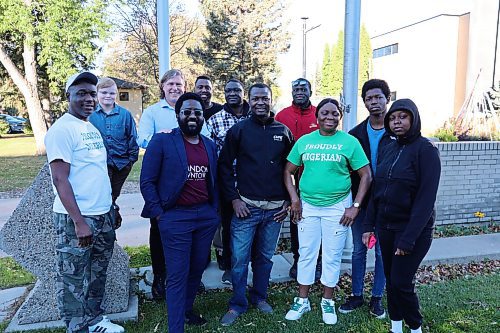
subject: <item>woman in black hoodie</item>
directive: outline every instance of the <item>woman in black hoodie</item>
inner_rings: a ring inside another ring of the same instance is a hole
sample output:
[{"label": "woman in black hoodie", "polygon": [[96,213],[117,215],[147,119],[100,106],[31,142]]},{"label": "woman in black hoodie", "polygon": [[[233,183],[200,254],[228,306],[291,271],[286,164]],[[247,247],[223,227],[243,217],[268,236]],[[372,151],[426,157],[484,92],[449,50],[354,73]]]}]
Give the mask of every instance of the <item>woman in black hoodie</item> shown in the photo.
[{"label": "woman in black hoodie", "polygon": [[409,99],[400,99],[393,103],[384,120],[386,131],[396,140],[380,149],[377,170],[372,187],[372,195],[364,223],[363,243],[367,245],[370,236],[376,231],[381,248],[386,280],[388,310],[392,325],[391,332],[402,333],[402,320],[410,327],[412,333],[421,332],[422,318],[419,308],[419,302],[415,291],[414,276],[422,260],[430,248],[435,217],[434,205],[439,182],[441,167],[438,149],[426,138],[422,137],[420,118],[417,106]]}]

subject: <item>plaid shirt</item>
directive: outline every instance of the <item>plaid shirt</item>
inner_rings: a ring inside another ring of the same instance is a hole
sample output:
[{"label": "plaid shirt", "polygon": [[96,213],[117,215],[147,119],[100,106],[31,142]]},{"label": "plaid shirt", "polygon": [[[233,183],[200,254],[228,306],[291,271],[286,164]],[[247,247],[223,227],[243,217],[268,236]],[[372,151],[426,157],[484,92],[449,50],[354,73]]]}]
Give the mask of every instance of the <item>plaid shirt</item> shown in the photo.
[{"label": "plaid shirt", "polygon": [[241,121],[246,119],[250,116],[250,112],[244,112],[242,116],[238,118],[233,114],[227,111],[226,110],[226,104],[224,109],[218,112],[208,119],[207,124],[208,129],[210,133],[212,139],[216,144],[217,154],[219,155],[224,143],[227,132],[232,126]]}]

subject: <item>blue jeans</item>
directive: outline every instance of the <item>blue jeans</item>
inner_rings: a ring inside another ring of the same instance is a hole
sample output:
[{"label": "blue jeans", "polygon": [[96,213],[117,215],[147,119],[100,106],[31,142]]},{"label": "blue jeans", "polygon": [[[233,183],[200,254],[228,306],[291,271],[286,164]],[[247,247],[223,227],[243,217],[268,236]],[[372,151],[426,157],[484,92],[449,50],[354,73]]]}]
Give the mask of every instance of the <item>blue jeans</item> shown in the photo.
[{"label": "blue jeans", "polygon": [[[276,222],[272,216],[282,208],[269,210],[265,210],[249,206],[250,216],[243,218],[239,218],[234,215],[231,224],[232,273],[233,295],[229,302],[229,308],[234,310],[240,313],[244,313],[248,307],[248,301],[246,297],[246,291],[248,272],[248,266],[251,254],[252,255],[253,287],[249,290],[250,302],[256,304],[260,301],[267,299],[267,290],[271,271],[273,264],[272,260],[280,233],[281,223]],[[254,245],[252,253],[252,243]]]},{"label": "blue jeans", "polygon": [[[364,287],[364,279],[366,268],[367,247],[362,243],[363,226],[362,224],[366,214],[366,209],[361,209],[352,226],[353,245],[352,262],[352,293],[356,296],[362,296]],[[385,285],[385,279],[381,251],[378,239],[375,248],[375,265],[373,286],[372,293],[372,297],[382,297]]]}]

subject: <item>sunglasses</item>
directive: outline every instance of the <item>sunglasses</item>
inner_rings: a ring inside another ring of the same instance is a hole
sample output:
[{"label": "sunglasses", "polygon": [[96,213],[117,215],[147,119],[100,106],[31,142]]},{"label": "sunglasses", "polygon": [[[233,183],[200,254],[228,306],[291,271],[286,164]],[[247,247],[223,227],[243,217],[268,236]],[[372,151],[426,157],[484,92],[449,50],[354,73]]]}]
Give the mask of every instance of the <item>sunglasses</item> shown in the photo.
[{"label": "sunglasses", "polygon": [[296,80],[292,81],[292,87],[296,87],[300,85],[309,85],[309,82],[305,80],[301,79]]},{"label": "sunglasses", "polygon": [[181,109],[179,113],[187,117],[191,115],[194,111],[194,115],[197,117],[201,117],[203,115],[203,111],[199,109]]}]

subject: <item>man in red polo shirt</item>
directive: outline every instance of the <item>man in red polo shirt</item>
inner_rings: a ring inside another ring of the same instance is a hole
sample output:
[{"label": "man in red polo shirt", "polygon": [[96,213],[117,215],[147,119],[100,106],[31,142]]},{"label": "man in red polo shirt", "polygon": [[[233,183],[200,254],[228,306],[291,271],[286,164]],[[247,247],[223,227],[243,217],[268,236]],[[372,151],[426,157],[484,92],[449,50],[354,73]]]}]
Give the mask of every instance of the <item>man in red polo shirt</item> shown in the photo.
[{"label": "man in red polo shirt", "polygon": [[[275,119],[288,127],[291,131],[296,141],[302,136],[310,133],[318,129],[317,119],[315,115],[316,107],[312,105],[310,100],[311,92],[311,83],[306,79],[300,78],[292,82],[292,96],[293,100],[292,105],[278,112]],[[291,268],[289,274],[291,278],[296,279],[297,275],[297,264],[299,257],[298,230],[296,224],[290,222],[291,244],[291,248],[294,258],[294,263]],[[316,272],[317,280],[321,275],[321,259],[319,256]],[[299,170],[299,174],[296,179],[297,183],[300,176],[301,170]]]}]

